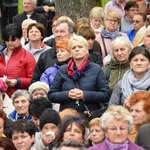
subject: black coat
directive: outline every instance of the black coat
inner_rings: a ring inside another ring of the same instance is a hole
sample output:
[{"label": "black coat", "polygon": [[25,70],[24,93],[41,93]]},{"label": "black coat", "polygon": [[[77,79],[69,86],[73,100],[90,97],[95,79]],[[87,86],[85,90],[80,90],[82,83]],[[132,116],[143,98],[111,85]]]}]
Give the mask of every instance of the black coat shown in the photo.
[{"label": "black coat", "polygon": [[[27,20],[27,16],[25,12],[22,13],[17,15],[13,17],[13,23],[19,23],[17,24],[22,25],[22,23],[26,18]],[[45,17],[40,14],[39,14],[35,12],[31,15],[31,17],[30,18],[37,21],[38,22],[42,23],[45,27],[46,24],[46,20]]]},{"label": "black coat", "polygon": [[104,102],[108,102],[108,101],[110,97],[110,91],[108,85],[108,84],[105,78],[102,70],[100,66],[94,63],[91,63],[91,66],[87,69],[84,71],[84,75],[80,76],[77,80],[78,84],[79,84],[79,88],[83,91],[84,95],[84,100],[81,99],[79,107],[76,103],[76,101],[69,98],[68,97],[68,92],[72,89],[77,88],[77,87],[74,81],[71,77],[68,76],[66,69],[67,65],[63,65],[58,71],[52,83],[50,92],[49,92],[48,96],[51,101],[55,103],[60,103],[60,110],[62,110],[66,108],[71,108],[75,109],[79,112],[84,112],[85,110],[85,106],[84,108],[83,101],[85,101],[84,102],[90,110],[94,110],[99,109],[99,104]]}]

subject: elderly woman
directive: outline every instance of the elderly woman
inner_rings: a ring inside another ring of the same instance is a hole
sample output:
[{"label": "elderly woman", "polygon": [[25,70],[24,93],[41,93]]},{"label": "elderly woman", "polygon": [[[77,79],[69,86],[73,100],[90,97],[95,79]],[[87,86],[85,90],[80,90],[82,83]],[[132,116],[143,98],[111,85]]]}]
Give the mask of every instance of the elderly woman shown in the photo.
[{"label": "elderly woman", "polygon": [[52,47],[47,46],[44,42],[42,42],[45,36],[45,28],[43,24],[41,23],[33,23],[29,25],[27,30],[27,34],[29,41],[30,42],[23,47],[28,51],[32,53],[36,61],[37,62],[40,55],[42,53],[47,50],[51,48]]},{"label": "elderly woman", "polygon": [[34,146],[35,131],[35,127],[32,121],[22,120],[18,120],[14,122],[10,128],[9,132],[9,136],[11,139],[14,145],[17,150],[36,150],[36,148]]},{"label": "elderly woman", "polygon": [[27,90],[18,90],[15,92],[14,93],[11,98],[13,102],[13,104],[15,108],[15,110],[7,116],[13,121],[20,120],[31,120],[32,118],[31,114],[30,116],[29,113],[29,105],[32,98],[31,97],[31,96]]},{"label": "elderly woman", "polygon": [[22,23],[22,35],[21,42],[22,46],[25,46],[29,41],[27,34],[27,30],[29,25],[33,23],[36,23],[38,21],[30,19],[25,19]]},{"label": "elderly woman", "polygon": [[85,130],[85,125],[82,119],[78,117],[72,116],[68,116],[60,125],[58,131],[58,133],[54,142],[54,148],[55,146],[54,150],[58,148],[59,148],[60,144],[64,141],[76,141],[82,143],[84,142]]},{"label": "elderly woman", "polygon": [[137,92],[132,95],[131,96],[128,101],[129,105],[128,104],[130,112],[133,117],[134,123],[134,127],[132,131],[131,131],[129,135],[129,139],[134,142],[139,128],[142,125],[150,122],[150,92],[148,91],[139,91]]},{"label": "elderly woman", "polygon": [[[102,29],[101,33],[96,35],[96,40],[100,43],[102,51],[102,56],[103,58],[107,56],[107,55],[111,53],[111,50],[110,45],[111,41],[115,39],[116,37],[121,36],[126,36],[124,37],[128,38],[126,34],[121,32],[120,33],[118,29],[121,22],[121,18],[120,14],[114,11],[108,11],[105,15],[104,24],[105,22],[105,28]],[[110,59],[104,61],[106,61],[106,62],[110,61]]]},{"label": "elderly woman", "polygon": [[43,82],[38,81],[36,82],[35,82],[30,85],[28,90],[32,97],[34,99],[42,97],[48,98],[48,95],[47,95],[49,91],[50,90],[48,85],[47,84]]},{"label": "elderly woman", "polygon": [[73,108],[77,110],[78,112],[82,113],[86,110],[85,105],[86,105],[89,110],[92,110],[99,109],[99,103],[107,102],[110,96],[110,91],[108,87],[108,85],[101,68],[100,66],[94,63],[91,63],[88,57],[88,44],[86,40],[81,36],[77,36],[75,35],[70,39],[69,44],[69,46],[71,50],[72,58],[68,63],[67,65],[63,65],[58,71],[52,83],[51,88],[51,89],[48,95],[50,100],[54,102],[60,103],[60,110],[62,110],[66,108]]},{"label": "elderly woman", "polygon": [[150,68],[149,70],[150,62],[150,53],[143,47],[135,47],[131,52],[129,56],[130,69],[127,71],[126,72],[123,77],[116,85],[113,91],[109,102],[109,106],[114,105],[126,105],[128,104],[124,104],[125,99],[129,98],[133,93],[142,90],[148,90],[150,89],[149,85],[150,81]]},{"label": "elderly woman", "polygon": [[55,66],[47,68],[42,75],[41,74],[40,81],[41,81],[49,85],[49,87],[50,87],[55,76],[57,72],[61,65],[67,64],[71,57],[71,53],[70,49],[68,45],[68,41],[70,41],[66,38],[64,38],[62,39],[56,43],[56,52],[57,60],[56,64],[53,65]]},{"label": "elderly woman", "polygon": [[90,24],[93,29],[94,30],[96,34],[100,33],[101,29],[102,31],[103,26],[102,25],[104,18],[104,12],[102,7],[95,7],[91,9],[89,15]]},{"label": "elderly woman", "polygon": [[133,47],[130,41],[126,38],[122,36],[121,37],[117,37],[113,42],[112,40],[111,47],[112,50],[111,55],[111,59],[109,63],[103,68],[103,71],[109,83],[110,90],[113,91],[114,88],[118,81],[123,78],[124,73],[128,70],[130,66],[129,65],[129,60],[128,62],[129,55]]},{"label": "elderly woman", "polygon": [[105,131],[106,137],[106,138],[103,143],[101,143],[89,148],[88,150],[117,150],[115,149],[122,150],[145,150],[141,147],[140,147],[133,143],[128,139],[128,135],[131,130],[132,130],[133,120],[132,116],[130,114],[127,109],[121,106],[112,106],[102,115],[101,120],[101,126],[104,131]]},{"label": "elderly woman", "polygon": [[30,84],[34,69],[36,63],[34,58],[31,53],[27,51],[21,46],[20,42],[22,35],[22,31],[21,27],[17,24],[8,24],[3,31],[2,38],[4,40],[6,47],[3,48],[0,52],[0,77],[1,79],[4,75],[5,76],[7,77],[6,82],[8,86],[8,90],[5,92],[7,93],[9,97],[18,89],[27,89]]},{"label": "elderly woman", "polygon": [[103,130],[102,129],[100,124],[101,120],[100,118],[96,118],[92,119],[89,123],[89,128],[90,136],[90,140],[91,146],[94,145],[98,144],[103,142],[105,138],[105,134]]}]

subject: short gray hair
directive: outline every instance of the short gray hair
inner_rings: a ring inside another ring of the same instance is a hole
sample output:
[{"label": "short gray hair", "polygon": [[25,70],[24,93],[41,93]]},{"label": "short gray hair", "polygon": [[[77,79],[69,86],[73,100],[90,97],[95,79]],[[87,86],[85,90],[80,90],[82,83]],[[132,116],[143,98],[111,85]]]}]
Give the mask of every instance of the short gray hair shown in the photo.
[{"label": "short gray hair", "polygon": [[104,11],[102,7],[95,7],[91,9],[89,15],[89,19],[93,19],[98,18],[104,19]]},{"label": "short gray hair", "polygon": [[75,25],[71,18],[70,18],[66,16],[61,16],[61,18],[60,16],[56,22],[56,26],[57,26],[62,23],[67,23],[68,24],[69,32],[70,33],[74,33],[74,27]]},{"label": "short gray hair", "polygon": [[20,90],[15,91],[12,96],[11,98],[14,104],[15,99],[21,96],[25,96],[29,102],[32,100],[31,94],[26,90],[22,90],[18,89]]},{"label": "short gray hair", "polygon": [[80,150],[86,150],[86,149],[83,143],[75,141],[66,141],[62,142],[59,149],[61,150],[62,147],[69,147],[78,148]]},{"label": "short gray hair", "polygon": [[133,118],[127,109],[122,106],[111,106],[101,117],[101,123],[100,121],[101,125],[101,128],[106,131],[107,131],[109,124],[110,121],[114,120],[125,121],[128,125],[128,131],[130,132],[132,130],[133,124]]},{"label": "short gray hair", "polygon": [[88,50],[88,44],[85,38],[81,36],[77,35],[73,35],[70,39],[68,44],[70,48],[71,46],[71,44],[73,40],[75,40],[81,42]]}]

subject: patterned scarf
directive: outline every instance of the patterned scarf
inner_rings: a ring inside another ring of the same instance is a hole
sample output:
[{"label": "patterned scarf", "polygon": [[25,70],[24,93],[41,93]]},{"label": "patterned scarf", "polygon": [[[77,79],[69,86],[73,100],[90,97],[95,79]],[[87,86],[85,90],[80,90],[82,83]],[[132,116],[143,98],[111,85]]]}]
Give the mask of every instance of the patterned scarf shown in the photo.
[{"label": "patterned scarf", "polygon": [[114,32],[107,32],[106,29],[103,28],[101,32],[101,36],[105,38],[111,39],[112,41],[116,38],[120,36],[122,36],[120,32],[118,30]]},{"label": "patterned scarf", "polygon": [[77,80],[80,76],[84,75],[84,71],[90,67],[91,65],[90,61],[88,57],[86,57],[83,63],[78,67],[76,66],[74,61],[72,58],[68,63],[67,68],[67,72],[69,76],[75,80]]},{"label": "patterned scarf", "polygon": [[109,148],[109,150],[128,150],[129,146],[129,142],[128,139],[125,143],[119,144],[117,144],[111,143],[106,137],[105,141],[107,145]]}]

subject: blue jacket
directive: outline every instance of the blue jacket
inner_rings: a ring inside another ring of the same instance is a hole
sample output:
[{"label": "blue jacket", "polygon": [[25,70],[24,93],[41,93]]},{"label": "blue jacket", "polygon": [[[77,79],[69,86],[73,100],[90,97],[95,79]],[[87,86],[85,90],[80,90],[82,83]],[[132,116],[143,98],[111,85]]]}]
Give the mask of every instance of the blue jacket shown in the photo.
[{"label": "blue jacket", "polygon": [[[19,120],[19,116],[16,111],[15,109],[13,112],[8,115],[8,118],[12,120],[13,121]],[[21,119],[24,120],[32,120],[32,116],[30,114],[29,116],[25,116]]]},{"label": "blue jacket", "polygon": [[136,35],[136,32],[133,28],[132,30],[128,30],[123,33],[126,33],[131,43],[133,41]]},{"label": "blue jacket", "polygon": [[49,85],[50,88],[52,83],[52,82],[59,68],[60,67],[56,64],[52,67],[50,67],[44,71],[44,72],[41,76],[40,81],[43,82],[44,82]]},{"label": "blue jacket", "polygon": [[92,63],[91,62],[91,66],[88,69],[84,71],[84,75],[80,76],[77,80],[78,83],[80,88],[83,92],[84,96],[84,100],[82,100],[78,101],[80,102],[78,106],[76,103],[76,101],[69,98],[68,97],[68,92],[72,89],[77,88],[77,87],[74,80],[69,76],[68,75],[66,69],[67,65],[65,65],[61,66],[56,75],[52,83],[50,92],[49,92],[48,96],[51,101],[55,103],[60,103],[60,110],[62,110],[66,108],[73,108],[77,110],[79,112],[84,112],[85,110],[85,106],[84,108],[83,101],[85,101],[84,102],[90,110],[94,110],[99,109],[99,104],[104,102],[108,102],[108,101],[110,97],[110,92],[107,81],[104,76],[103,72],[101,68],[98,64]]}]

